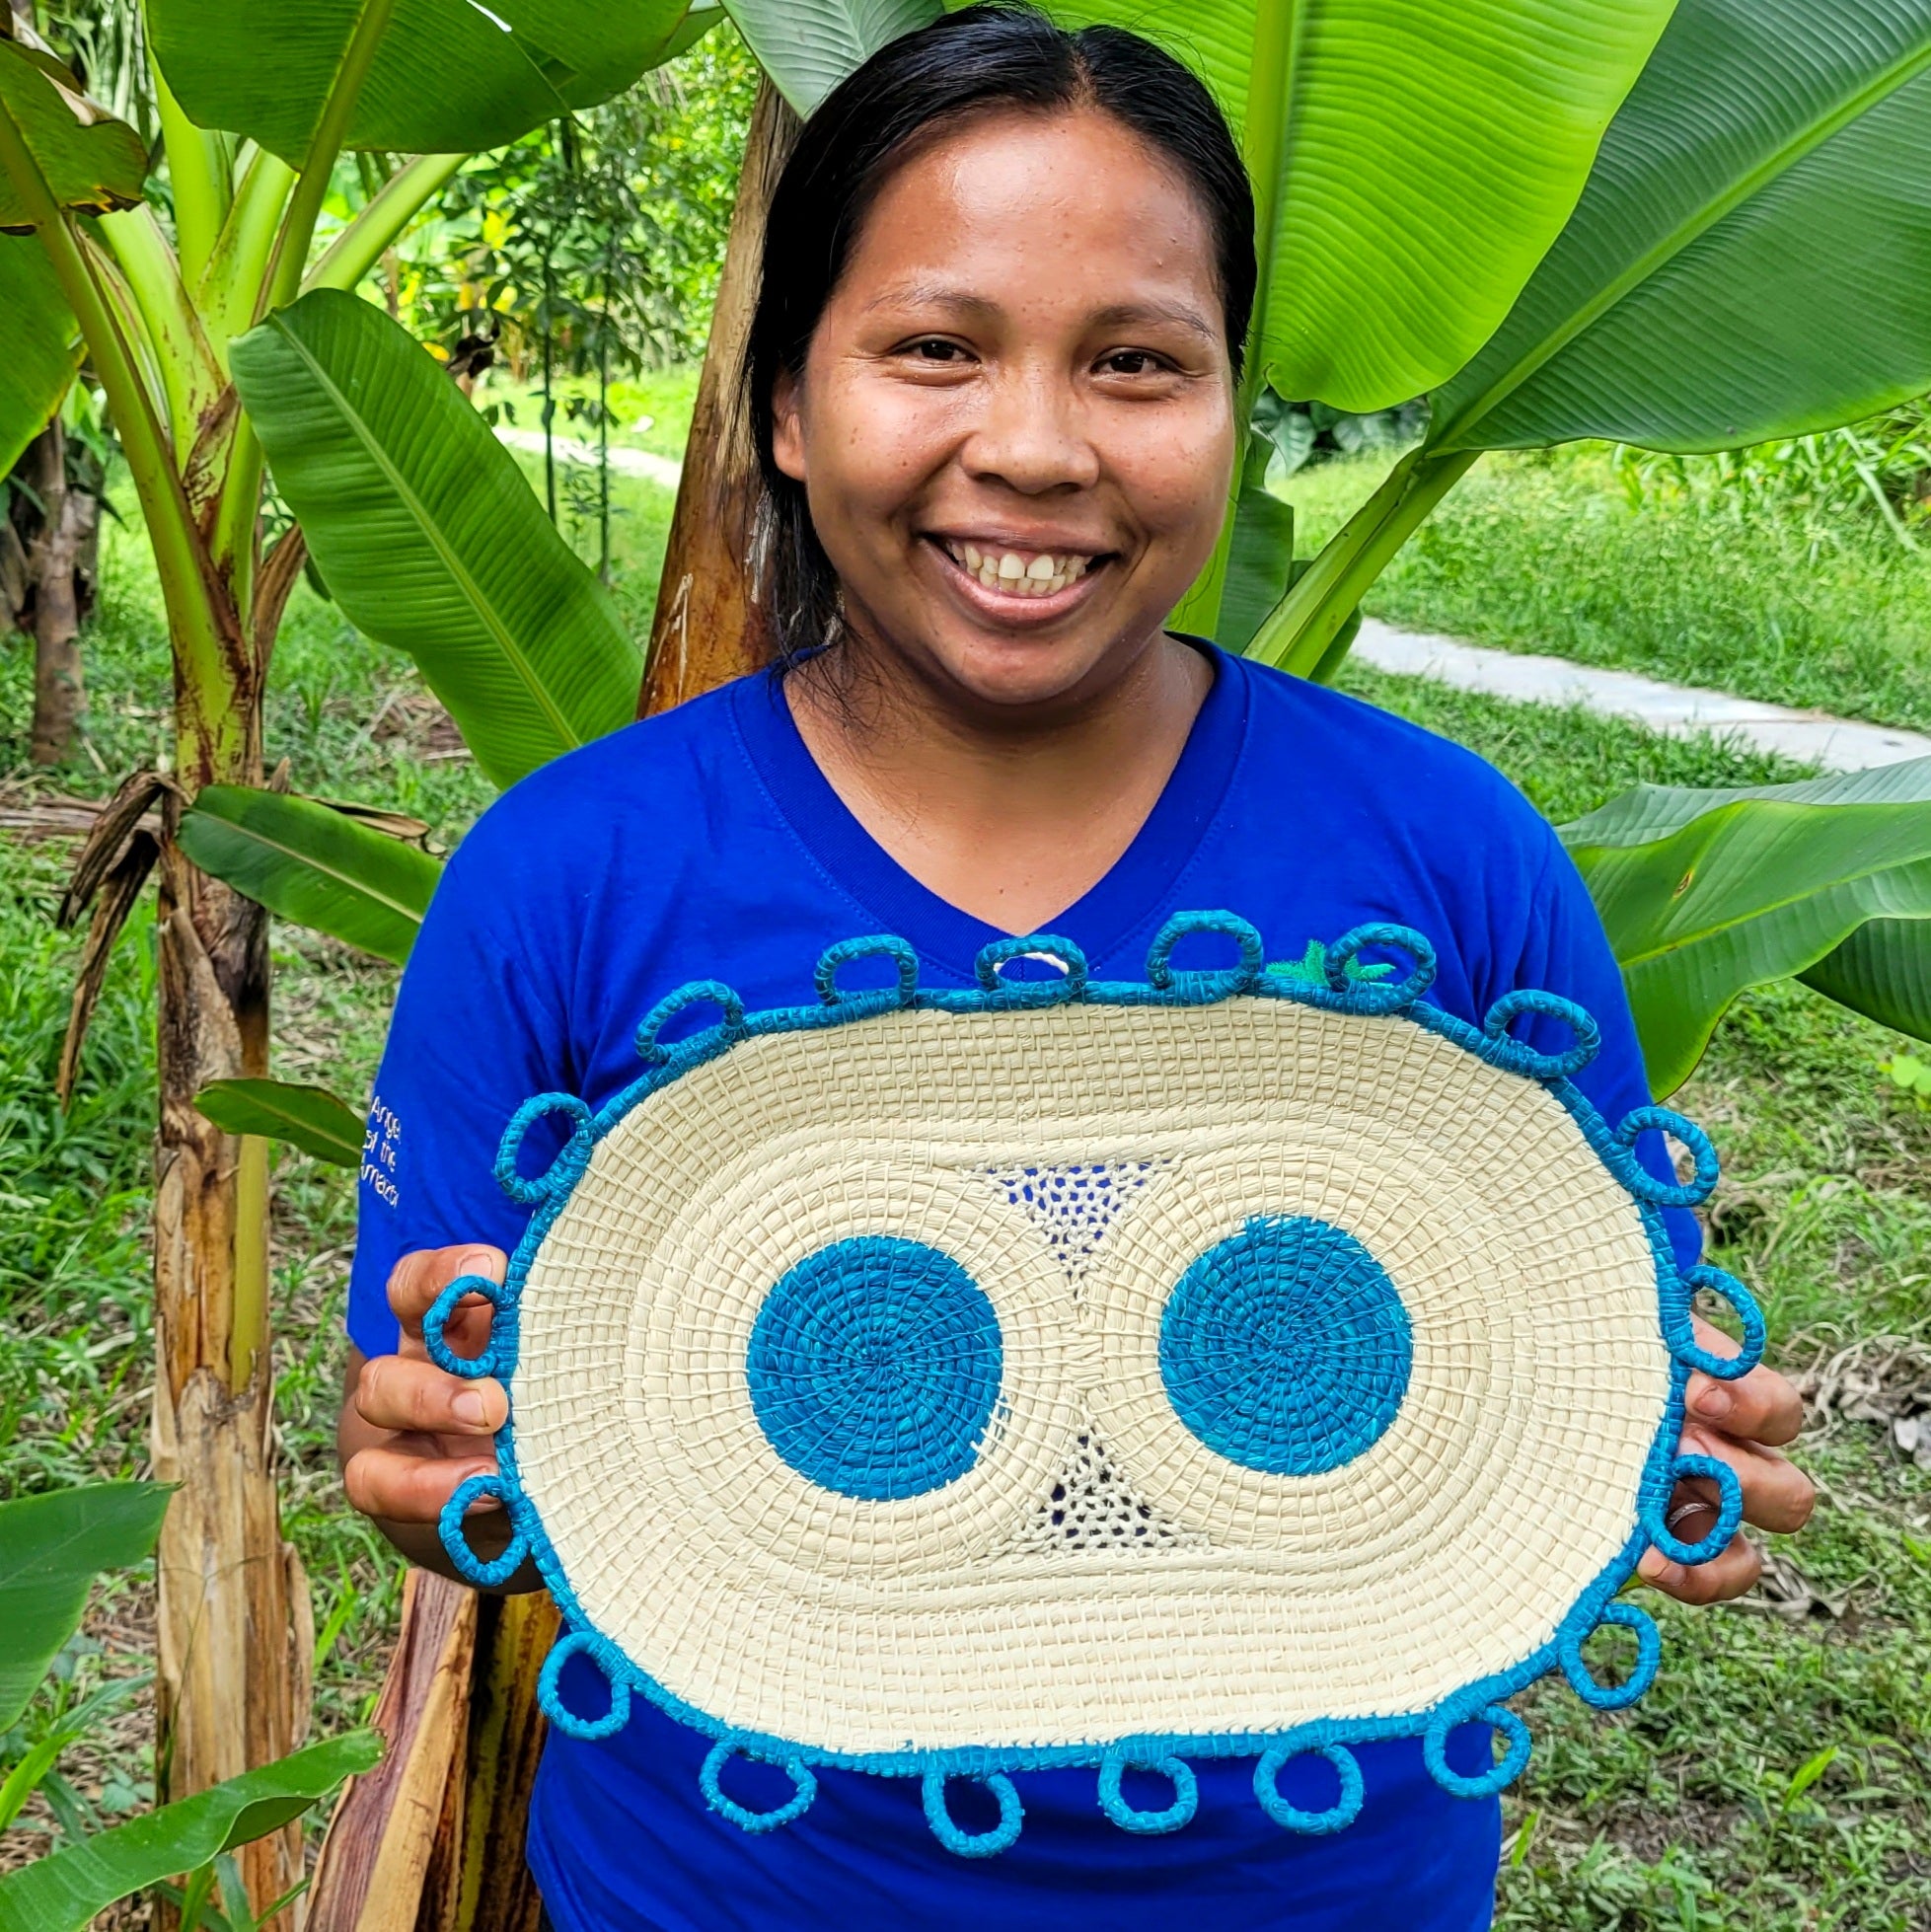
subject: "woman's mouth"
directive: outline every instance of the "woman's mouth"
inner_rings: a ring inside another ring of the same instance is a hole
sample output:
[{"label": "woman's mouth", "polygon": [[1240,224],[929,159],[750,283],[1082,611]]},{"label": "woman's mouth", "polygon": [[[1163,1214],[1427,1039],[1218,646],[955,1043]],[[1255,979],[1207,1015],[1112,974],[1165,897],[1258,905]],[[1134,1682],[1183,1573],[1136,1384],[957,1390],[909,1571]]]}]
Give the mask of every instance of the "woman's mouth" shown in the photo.
[{"label": "woman's mouth", "polygon": [[1044,620],[1080,601],[1091,576],[1110,560],[1111,553],[1038,551],[984,545],[968,540],[935,536],[928,540],[972,595],[973,604],[1004,616],[1032,615]]},{"label": "woman's mouth", "polygon": [[1086,554],[982,549],[971,542],[940,539],[941,548],[961,568],[978,579],[984,587],[1017,595],[1036,597],[1052,595],[1079,579],[1096,559]]}]

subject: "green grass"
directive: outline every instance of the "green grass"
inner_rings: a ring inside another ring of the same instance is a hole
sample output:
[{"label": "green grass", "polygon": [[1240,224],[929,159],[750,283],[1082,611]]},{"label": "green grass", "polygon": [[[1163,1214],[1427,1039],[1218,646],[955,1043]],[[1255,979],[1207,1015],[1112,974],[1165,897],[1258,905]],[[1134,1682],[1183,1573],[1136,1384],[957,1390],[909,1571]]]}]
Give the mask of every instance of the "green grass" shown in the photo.
[{"label": "green grass", "polygon": [[[1931,731],[1931,556],[1902,550],[1880,531],[1848,524],[1839,543],[1818,550],[1793,519],[1742,517],[1680,498],[1629,501],[1604,446],[1584,445],[1542,453],[1487,455],[1437,510],[1371,592],[1365,608],[1391,623],[1511,650],[1547,653],[1794,706]],[[1384,462],[1317,466],[1293,478],[1286,491],[1298,508],[1297,550],[1310,555],[1381,479]]]},{"label": "green grass", "polygon": [[[1662,1682],[1633,1713],[1597,1717],[1557,1684],[1528,1697],[1537,1754],[1509,1808],[1501,1923],[1537,1932],[1880,1931],[1931,1925],[1931,1478],[1892,1451],[1882,1423],[1834,1414],[1802,1452],[1826,1494],[1813,1528],[1782,1546],[1780,1577],[1835,1610],[1785,1619],[1761,1609],[1659,1610],[1667,1645]],[[63,1117],[48,1096],[77,940],[50,928],[64,851],[0,839],[0,1495],[143,1467],[151,1342],[145,1240],[153,1107],[151,932],[138,919],[116,952],[74,1109]],[[1877,1072],[1895,1041],[1800,988],[1781,984],[1740,1003],[1683,1101],[1712,1130],[1727,1167],[1711,1218],[1718,1258],[1760,1287],[1780,1359],[1800,1371],[1829,1364],[1898,1392],[1931,1375],[1931,1114]],[[276,1357],[288,1524],[310,1572],[320,1645],[318,1724],[334,1727],[368,1707],[398,1607],[400,1566],[340,1502],[332,1456],[353,1195],[346,1176],[283,1150],[275,1162]],[[451,844],[492,794],[449,741],[410,664],[355,635],[333,607],[301,591],[280,643],[266,741],[299,789],[391,802],[422,815]],[[1698,740],[1657,739],[1616,720],[1509,705],[1349,667],[1347,687],[1472,745],[1502,766],[1552,818],[1576,816],[1635,780],[1732,783],[1792,776],[1797,769]],[[96,791],[163,745],[168,684],[159,613],[137,540],[116,534],[108,546],[109,593],[87,642],[95,757],[58,776],[59,787]],[[361,1098],[379,1048],[394,973],[280,925],[275,929],[275,1070]],[[1491,599],[1579,603],[1595,576],[1504,530],[1501,508],[1461,526],[1468,546],[1486,542]],[[620,477],[616,593],[638,630],[647,621],[669,494]],[[81,1801],[125,1810],[149,1780],[140,1728],[118,1725],[67,1766]],[[97,1608],[74,1667],[84,1678],[133,1668],[148,1640],[139,1579]],[[0,649],[0,774],[22,773],[30,691],[25,652]],[[1532,466],[1497,467],[1490,482],[1524,476],[1523,522],[1551,544],[1564,490],[1582,490],[1583,467],[1538,485]],[[1705,524],[1696,554],[1680,530],[1671,569],[1684,578],[1724,570],[1735,532]],[[1641,627],[1671,597],[1694,602],[1706,587],[1669,582],[1661,567],[1627,591]],[[635,405],[674,454],[689,379]],[[1309,524],[1363,480],[1328,470],[1301,481]],[[1572,575],[1536,589],[1502,581],[1535,557]],[[1739,587],[1730,643],[1744,654],[1754,621]],[[1403,620],[1477,633],[1436,608],[1403,608]],[[1765,609],[1784,593],[1767,577],[1751,593]]]}]

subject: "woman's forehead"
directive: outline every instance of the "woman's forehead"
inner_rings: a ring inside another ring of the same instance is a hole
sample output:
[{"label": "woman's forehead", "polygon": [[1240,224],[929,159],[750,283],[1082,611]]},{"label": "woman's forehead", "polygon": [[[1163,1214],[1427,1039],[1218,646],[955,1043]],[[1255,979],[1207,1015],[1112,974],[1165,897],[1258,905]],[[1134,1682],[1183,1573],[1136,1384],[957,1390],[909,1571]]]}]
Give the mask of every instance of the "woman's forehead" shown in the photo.
[{"label": "woman's forehead", "polygon": [[1217,280],[1212,227],[1192,188],[1169,162],[1131,129],[1103,111],[1079,111],[1051,114],[1004,112],[977,117],[908,156],[883,185],[855,238],[839,294],[860,307],[989,305],[1007,310],[1015,287],[1036,295],[1098,285],[1115,287],[1108,305],[1123,312],[1118,319],[1205,320],[1201,297],[1212,293]]}]

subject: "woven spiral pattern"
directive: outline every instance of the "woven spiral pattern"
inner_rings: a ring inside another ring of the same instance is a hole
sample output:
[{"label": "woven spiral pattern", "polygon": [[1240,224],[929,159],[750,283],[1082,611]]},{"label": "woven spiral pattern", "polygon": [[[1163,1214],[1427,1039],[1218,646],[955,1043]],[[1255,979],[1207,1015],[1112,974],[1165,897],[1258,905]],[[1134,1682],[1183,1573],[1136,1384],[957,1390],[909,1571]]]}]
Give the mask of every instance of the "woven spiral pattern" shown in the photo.
[{"label": "woven spiral pattern", "polygon": [[1344,1229],[1308,1217],[1254,1216],[1238,1233],[1210,1247],[1180,1278],[1162,1313],[1159,1353],[1162,1377],[1177,1415],[1209,1448],[1249,1469],[1305,1476],[1338,1467],[1370,1449],[1394,1418],[1407,1385],[1412,1360],[1411,1330],[1397,1291],[1368,1249]]},{"label": "woven spiral pattern", "polygon": [[993,1306],[961,1265],[932,1246],[892,1236],[868,1235],[838,1241],[795,1264],[774,1287],[753,1324],[746,1375],[758,1421],[780,1457],[803,1477],[848,1496],[879,1500],[923,1494],[952,1481],[972,1467],[1002,1380],[999,1329]]}]

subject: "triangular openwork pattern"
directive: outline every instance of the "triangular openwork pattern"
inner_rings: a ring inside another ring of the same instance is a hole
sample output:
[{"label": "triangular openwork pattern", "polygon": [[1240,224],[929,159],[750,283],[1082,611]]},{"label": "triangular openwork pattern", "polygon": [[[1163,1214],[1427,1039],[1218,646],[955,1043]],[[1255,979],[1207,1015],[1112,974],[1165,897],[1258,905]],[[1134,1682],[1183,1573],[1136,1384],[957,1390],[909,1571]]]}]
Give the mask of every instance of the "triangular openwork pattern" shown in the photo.
[{"label": "triangular openwork pattern", "polygon": [[[1046,1498],[1013,1540],[1016,1547],[1043,1552],[1088,1553],[1094,1549],[1168,1548],[1198,1545],[1205,1541],[1197,1532],[1180,1528],[1137,1495],[1114,1469],[1096,1431],[1089,1425],[1077,1438],[1077,1449]],[[1077,1292],[1086,1267],[1118,1216],[1166,1162],[1144,1160],[1009,1167],[992,1171],[990,1177],[1011,1203],[1024,1209],[1045,1236]]]}]

